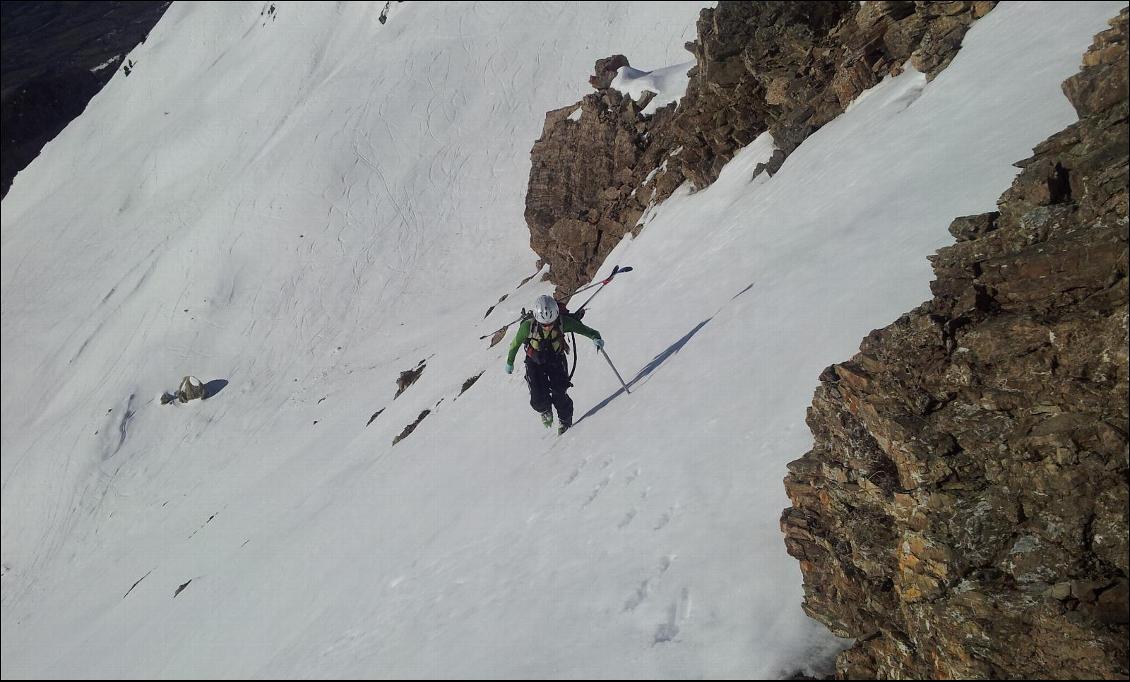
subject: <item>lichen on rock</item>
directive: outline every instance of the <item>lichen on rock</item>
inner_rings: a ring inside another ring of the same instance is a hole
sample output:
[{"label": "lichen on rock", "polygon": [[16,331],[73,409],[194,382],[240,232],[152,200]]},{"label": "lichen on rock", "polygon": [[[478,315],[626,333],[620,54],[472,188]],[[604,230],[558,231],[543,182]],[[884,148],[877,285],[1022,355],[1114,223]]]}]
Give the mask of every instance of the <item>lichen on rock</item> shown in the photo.
[{"label": "lichen on rock", "polygon": [[[956,219],[949,229],[958,241],[933,255],[933,299],[863,340],[858,356],[824,370],[808,416],[815,447],[790,466],[784,483],[793,505],[780,518],[787,549],[800,562],[805,585],[805,611],[840,635],[858,639],[838,660],[837,676],[857,678],[1125,678],[1128,673],[1128,465],[1127,196],[1128,167],[1127,10],[1123,10],[1087,51],[1083,70],[1062,85],[1081,120],[1039,144],[993,213]],[[956,3],[925,3],[942,16]]]}]

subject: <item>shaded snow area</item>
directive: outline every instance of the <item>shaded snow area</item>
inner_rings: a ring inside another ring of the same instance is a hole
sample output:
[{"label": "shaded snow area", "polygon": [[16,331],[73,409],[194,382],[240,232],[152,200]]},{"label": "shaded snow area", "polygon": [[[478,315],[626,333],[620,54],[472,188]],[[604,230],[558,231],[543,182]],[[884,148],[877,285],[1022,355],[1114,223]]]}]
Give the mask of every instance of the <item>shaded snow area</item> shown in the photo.
[{"label": "shaded snow area", "polygon": [[[381,3],[173,4],[131,62],[16,180],[2,207],[2,677],[764,678],[820,669],[844,644],[801,612],[801,575],[778,530],[786,464],[812,445],[803,419],[821,368],[852,356],[862,336],[928,298],[928,254],[949,242],[946,227],[955,216],[990,211],[1033,145],[1076,118],[1058,86],[1121,3],[1005,3],[974,25],[954,63],[930,84],[912,69],[877,86],[793,153],[775,176],[749,177],[774,146],[764,137],[736,156],[713,186],[693,193],[686,186],[650,213],[640,237],[620,243],[600,272],[632,265],[595,299],[584,321],[600,331],[631,395],[582,338],[575,378],[576,427],[558,438],[530,408],[521,367],[504,374],[505,345],[482,340],[552,286],[536,277],[523,214],[531,147],[548,112],[584,94],[594,60],[619,52],[640,65],[683,62],[701,3],[664,2],[645,7],[632,3],[405,3],[380,23]],[[200,377],[209,398],[161,405],[158,397],[187,375]]]},{"label": "shaded snow area", "polygon": [[689,81],[688,72],[696,63],[692,60],[680,64],[651,71],[643,71],[627,66],[620,67],[610,84],[612,88],[638,101],[645,92],[655,93],[655,97],[639,112],[647,116],[653,115],[657,110],[673,102],[678,102],[685,94]]}]

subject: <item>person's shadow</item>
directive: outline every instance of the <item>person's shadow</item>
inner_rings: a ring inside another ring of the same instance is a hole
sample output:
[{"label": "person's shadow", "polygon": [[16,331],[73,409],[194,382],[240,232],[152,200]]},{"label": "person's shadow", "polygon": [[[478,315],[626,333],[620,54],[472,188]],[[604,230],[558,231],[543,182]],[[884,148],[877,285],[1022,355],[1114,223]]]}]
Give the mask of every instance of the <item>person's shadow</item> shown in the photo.
[{"label": "person's shadow", "polygon": [[[627,385],[628,390],[653,372],[673,355],[680,351],[688,341],[714,318],[711,316],[697,325],[682,337],[662,352],[656,356],[643,368],[637,374]],[[626,391],[623,387],[592,408],[576,421],[574,425],[579,423],[588,417],[598,412]],[[755,282],[751,282],[749,285],[731,297],[730,301],[735,300],[753,288]]]},{"label": "person's shadow", "polygon": [[[643,368],[636,375],[626,386],[630,389],[653,372],[673,355],[680,351],[692,337],[714,318],[711,317],[701,322],[686,334],[655,357]],[[590,416],[598,412],[619,396],[625,392],[624,386],[588,411],[574,423],[574,426]]]}]

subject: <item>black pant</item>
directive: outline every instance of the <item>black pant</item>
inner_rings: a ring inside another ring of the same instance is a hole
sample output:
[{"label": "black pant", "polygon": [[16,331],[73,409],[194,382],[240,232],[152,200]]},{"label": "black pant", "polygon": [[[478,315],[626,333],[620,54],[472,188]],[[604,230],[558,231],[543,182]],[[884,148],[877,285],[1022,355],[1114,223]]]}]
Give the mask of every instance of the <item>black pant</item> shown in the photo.
[{"label": "black pant", "polygon": [[559,422],[565,426],[572,426],[573,402],[566,392],[570,385],[568,377],[566,356],[562,355],[552,356],[545,362],[540,364],[530,358],[526,358],[526,380],[529,387],[531,399],[530,403],[533,409],[541,413],[549,410],[551,404],[556,409]]}]

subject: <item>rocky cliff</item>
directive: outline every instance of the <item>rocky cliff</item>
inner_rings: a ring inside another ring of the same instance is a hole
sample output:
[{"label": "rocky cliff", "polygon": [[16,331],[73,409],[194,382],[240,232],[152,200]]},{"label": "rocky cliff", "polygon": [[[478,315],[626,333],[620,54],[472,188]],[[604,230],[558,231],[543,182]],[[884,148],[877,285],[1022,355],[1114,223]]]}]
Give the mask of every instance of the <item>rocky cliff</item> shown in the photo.
[{"label": "rocky cliff", "polygon": [[762,170],[773,173],[803,140],[842,112],[857,95],[908,62],[931,78],[950,63],[971,23],[992,9],[994,2],[789,2],[720,2],[716,8],[703,10],[697,23],[697,40],[687,45],[695,60],[685,97],[649,116],[642,113],[649,100],[634,101],[611,87],[612,78],[629,62],[621,54],[599,60],[590,83],[596,90],[575,103],[547,113],[542,136],[534,145],[525,216],[530,229],[532,249],[551,265],[550,276],[562,296],[591,279],[600,263],[626,233],[640,230],[648,208],[666,198],[686,180],[696,188],[707,187],[739,149],[769,130],[780,151]]},{"label": "rocky cliff", "polygon": [[862,341],[859,355],[824,370],[807,419],[816,440],[812,450],[790,465],[785,485],[793,505],[780,519],[789,552],[801,562],[807,612],[841,636],[858,639],[838,660],[838,675],[847,678],[1126,678],[1128,672],[1128,431],[1127,202],[1128,162],[1127,11],[1123,11],[1085,54],[1083,70],[1062,85],[1081,120],[1039,145],[993,213],[956,219],[949,229],[958,242],[933,255],[933,299]]}]

